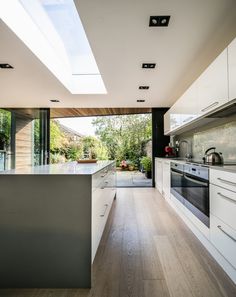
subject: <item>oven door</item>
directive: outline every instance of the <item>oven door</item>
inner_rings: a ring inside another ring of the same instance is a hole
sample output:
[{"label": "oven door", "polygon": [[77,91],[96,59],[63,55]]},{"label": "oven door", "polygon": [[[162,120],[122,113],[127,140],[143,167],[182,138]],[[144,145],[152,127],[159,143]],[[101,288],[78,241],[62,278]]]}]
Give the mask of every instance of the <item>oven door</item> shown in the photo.
[{"label": "oven door", "polygon": [[196,216],[207,226],[209,227],[209,181],[204,179],[199,178],[186,173],[184,173],[183,178],[182,189],[181,194],[185,200],[184,205]]},{"label": "oven door", "polygon": [[173,194],[180,202],[184,204],[184,199],[182,195],[182,186],[184,178],[184,174],[181,168],[173,168],[173,165],[171,168],[171,194]]}]

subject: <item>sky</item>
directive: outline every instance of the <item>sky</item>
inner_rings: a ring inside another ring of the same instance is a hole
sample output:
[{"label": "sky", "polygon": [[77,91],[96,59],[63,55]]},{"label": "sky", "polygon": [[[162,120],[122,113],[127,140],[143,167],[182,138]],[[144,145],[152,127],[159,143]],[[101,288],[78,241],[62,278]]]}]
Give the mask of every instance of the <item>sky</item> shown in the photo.
[{"label": "sky", "polygon": [[89,136],[87,135],[94,136],[95,134],[95,129],[92,124],[92,120],[96,118],[94,117],[79,117],[77,118],[64,118],[58,119],[59,122],[65,126],[70,128],[80,133],[85,136]]}]

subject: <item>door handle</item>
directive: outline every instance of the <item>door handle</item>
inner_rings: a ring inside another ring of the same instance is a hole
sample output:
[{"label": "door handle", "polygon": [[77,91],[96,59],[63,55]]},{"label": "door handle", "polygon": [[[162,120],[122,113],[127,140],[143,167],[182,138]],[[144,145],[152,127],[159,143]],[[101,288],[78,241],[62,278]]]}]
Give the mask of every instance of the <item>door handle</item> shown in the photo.
[{"label": "door handle", "polygon": [[219,102],[215,102],[206,107],[201,110],[202,112],[206,111],[212,107],[213,107],[219,104]]},{"label": "door handle", "polygon": [[223,193],[218,192],[217,194],[221,197],[228,200],[233,201],[231,202],[236,203],[236,200],[233,199],[222,194]]},{"label": "door handle", "polygon": [[236,186],[236,183],[234,182],[229,181],[221,178],[217,178],[218,180],[227,184],[231,185]]},{"label": "door handle", "polygon": [[236,240],[233,236],[229,234],[219,225],[218,224],[217,228],[226,235],[232,240],[235,242],[236,242]]},{"label": "door handle", "polygon": [[103,214],[100,215],[100,217],[104,217],[108,207],[108,204],[103,205],[105,206],[105,208]]},{"label": "door handle", "polygon": [[200,185],[207,186],[208,186],[208,183],[202,182],[189,177],[185,175],[184,176],[186,179],[191,181]]}]

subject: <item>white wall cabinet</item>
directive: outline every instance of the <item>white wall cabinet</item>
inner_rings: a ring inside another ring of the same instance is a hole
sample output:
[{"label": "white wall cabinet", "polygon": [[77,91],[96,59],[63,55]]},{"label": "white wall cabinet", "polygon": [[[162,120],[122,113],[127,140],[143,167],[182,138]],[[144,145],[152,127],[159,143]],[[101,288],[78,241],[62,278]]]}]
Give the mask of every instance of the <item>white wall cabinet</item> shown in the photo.
[{"label": "white wall cabinet", "polygon": [[231,100],[236,99],[236,39],[234,39],[232,43],[228,46],[228,63],[229,81],[229,100]]},{"label": "white wall cabinet", "polygon": [[163,174],[162,159],[156,158],[155,159],[155,185],[157,189],[158,189],[161,194],[162,194],[163,186]]},{"label": "white wall cabinet", "polygon": [[165,118],[164,127],[165,134],[169,135],[177,129],[182,127],[209,112],[213,111],[217,108],[230,101],[236,99],[236,39],[234,39],[232,43],[222,52],[200,76],[189,88],[176,102],[168,111],[168,113]]},{"label": "white wall cabinet", "polygon": [[228,102],[228,91],[227,56],[227,49],[225,49],[213,62],[202,74],[197,80],[199,112],[200,115],[204,114],[216,108],[220,107],[224,103]]}]

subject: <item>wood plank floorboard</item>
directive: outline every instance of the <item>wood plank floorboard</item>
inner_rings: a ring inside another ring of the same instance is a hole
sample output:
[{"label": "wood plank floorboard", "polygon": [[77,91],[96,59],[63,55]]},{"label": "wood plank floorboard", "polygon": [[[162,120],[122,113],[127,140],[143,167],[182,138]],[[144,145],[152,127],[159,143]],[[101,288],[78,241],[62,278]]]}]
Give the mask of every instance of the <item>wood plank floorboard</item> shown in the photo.
[{"label": "wood plank floorboard", "polygon": [[0,290],[0,297],[183,297],[236,297],[236,287],[226,274],[155,188],[119,188],[117,192],[117,198],[113,205],[104,233],[93,264],[92,289],[8,289]]}]

